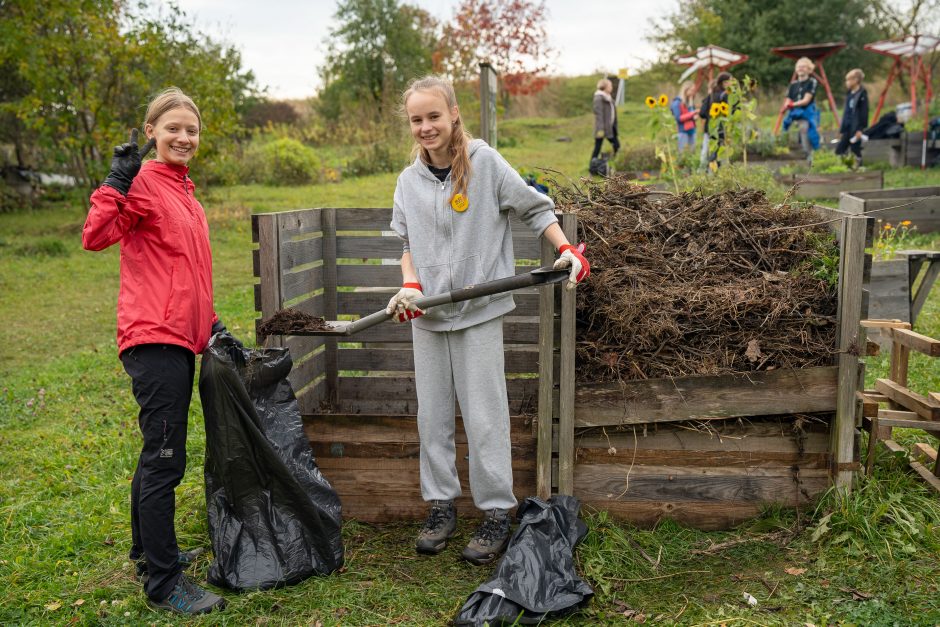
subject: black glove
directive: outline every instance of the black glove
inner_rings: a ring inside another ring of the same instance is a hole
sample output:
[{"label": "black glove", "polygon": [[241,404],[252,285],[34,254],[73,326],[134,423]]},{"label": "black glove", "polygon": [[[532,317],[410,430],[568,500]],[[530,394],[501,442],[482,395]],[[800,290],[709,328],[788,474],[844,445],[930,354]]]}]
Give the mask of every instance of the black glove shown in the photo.
[{"label": "black glove", "polygon": [[228,348],[229,355],[237,367],[244,367],[246,361],[244,349],[244,344],[230,333],[219,318],[212,324],[210,337],[220,333],[224,334],[230,339],[232,343]]},{"label": "black glove", "polygon": [[129,142],[116,147],[114,149],[110,172],[102,184],[113,188],[126,196],[133,180],[140,170],[142,159],[155,145],[156,139],[151,139],[139,150],[137,144],[139,132],[135,127],[130,134]]}]

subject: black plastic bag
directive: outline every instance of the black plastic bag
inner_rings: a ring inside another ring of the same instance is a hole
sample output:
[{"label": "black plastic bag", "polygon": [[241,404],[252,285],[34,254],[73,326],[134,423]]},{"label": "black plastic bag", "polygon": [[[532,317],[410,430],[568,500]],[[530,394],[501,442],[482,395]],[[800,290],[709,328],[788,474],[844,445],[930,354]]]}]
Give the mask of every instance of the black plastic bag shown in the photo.
[{"label": "black plastic bag", "polygon": [[577,575],[574,565],[574,549],[587,532],[587,527],[578,517],[580,505],[577,497],[558,495],[546,502],[536,497],[527,498],[518,511],[520,525],[511,538],[505,554],[499,563],[493,577],[470,595],[454,621],[456,625],[485,625],[537,624],[549,618],[555,618],[567,615],[586,605],[593,596],[593,589]]},{"label": "black plastic bag", "polygon": [[203,354],[199,384],[206,426],[205,488],[209,530],[214,556],[207,578],[212,584],[236,590],[263,589],[296,583],[310,576],[330,574],[342,565],[344,552],[341,535],[341,508],[339,497],[319,471],[303,429],[299,407],[287,377],[293,365],[287,348],[252,350],[241,348],[228,332],[214,335]]}]

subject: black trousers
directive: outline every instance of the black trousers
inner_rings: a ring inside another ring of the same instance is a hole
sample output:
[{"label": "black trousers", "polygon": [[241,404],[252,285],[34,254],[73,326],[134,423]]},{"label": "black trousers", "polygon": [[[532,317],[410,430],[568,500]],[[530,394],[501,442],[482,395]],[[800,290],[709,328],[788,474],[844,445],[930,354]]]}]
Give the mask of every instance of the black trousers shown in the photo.
[{"label": "black trousers", "polygon": [[174,587],[181,573],[174,521],[175,513],[175,490],[185,473],[187,424],[195,370],[195,354],[186,349],[175,345],[147,344],[130,348],[120,354],[125,370],[132,380],[132,390],[140,408],[139,425],[143,438],[143,446],[132,482],[131,507],[132,546],[129,558],[135,561],[145,557],[149,576],[145,590],[148,597],[156,601],[165,599]]},{"label": "black trousers", "polygon": [[[615,122],[613,128],[613,136],[607,139],[609,140],[613,148],[613,152],[615,157],[620,147],[617,125]],[[590,159],[594,159],[599,156],[602,146],[604,138],[595,138],[595,145]]]},{"label": "black trousers", "polygon": [[862,156],[862,143],[861,138],[854,143],[850,143],[850,139],[855,135],[853,134],[844,133],[840,135],[840,140],[835,150],[835,155],[844,155],[850,149],[859,160]]}]

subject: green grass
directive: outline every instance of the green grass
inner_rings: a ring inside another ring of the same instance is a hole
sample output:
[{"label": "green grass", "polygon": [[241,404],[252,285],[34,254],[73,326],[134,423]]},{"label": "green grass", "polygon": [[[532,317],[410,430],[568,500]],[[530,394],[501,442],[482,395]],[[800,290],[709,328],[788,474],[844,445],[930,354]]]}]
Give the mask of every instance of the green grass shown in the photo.
[{"label": "green grass", "polygon": [[[184,624],[179,619],[149,610],[127,562],[129,483],[138,452],[136,407],[115,349],[115,304],[118,286],[118,250],[90,253],[80,249],[80,231],[86,208],[82,199],[61,201],[42,210],[0,214],[0,309],[7,330],[0,356],[0,624]],[[643,614],[647,623],[716,625],[823,624],[935,624],[940,621],[940,500],[904,469],[902,462],[882,451],[874,478],[863,481],[850,498],[831,494],[813,511],[768,510],[764,516],[732,532],[699,532],[666,521],[650,531],[613,522],[602,513],[586,515],[591,531],[578,552],[579,569],[598,591],[590,608],[558,625],[621,624],[629,612]],[[458,560],[454,549],[435,559],[418,559],[411,550],[416,525],[372,526],[349,522],[344,528],[348,559],[344,572],[281,590],[229,596],[230,609],[195,624],[444,624],[492,569],[472,567]],[[391,174],[295,189],[248,186],[214,189],[204,198],[211,225],[217,310],[235,334],[249,342],[254,341],[249,212],[320,206],[389,206],[396,175]],[[562,120],[513,120],[504,124],[505,136],[516,143],[502,152],[516,167],[550,166],[574,177],[585,173],[592,143],[590,115]],[[178,492],[177,532],[184,547],[208,546],[202,476],[204,433],[198,394],[191,409],[188,471]],[[910,383],[920,391],[940,389],[938,368],[915,356]],[[940,338],[940,290],[936,288],[915,328]],[[886,371],[885,357],[869,360],[868,377]],[[203,556],[190,573],[204,581],[209,558]],[[625,129],[644,118],[620,114]],[[467,539],[470,523],[464,521],[456,545]],[[753,609],[742,601],[745,592],[758,599]],[[922,243],[940,248],[936,235]],[[907,182],[919,174],[903,171]]]}]

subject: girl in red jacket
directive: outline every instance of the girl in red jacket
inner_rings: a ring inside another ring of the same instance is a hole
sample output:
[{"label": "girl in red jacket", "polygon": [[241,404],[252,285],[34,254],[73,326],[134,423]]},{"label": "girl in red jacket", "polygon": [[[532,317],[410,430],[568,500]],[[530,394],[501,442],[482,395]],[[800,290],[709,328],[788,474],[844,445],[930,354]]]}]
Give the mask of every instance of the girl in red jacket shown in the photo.
[{"label": "girl in red jacket", "polygon": [[[195,196],[187,165],[198,148],[202,123],[196,103],[175,87],[160,93],[147,108],[144,131],[149,140],[141,151],[137,145],[138,130],[133,129],[129,142],[115,148],[110,173],[91,197],[91,207],[83,229],[83,248],[98,251],[120,243],[120,288],[117,311],[118,350],[140,408],[139,423],[144,442],[132,483],[131,506],[132,547],[130,553],[153,606],[185,614],[204,613],[225,607],[224,599],[194,584],[183,574],[174,525],[175,491],[185,472],[187,423],[195,368],[195,355],[204,349],[211,334],[226,330],[213,311],[211,255],[206,217]],[[157,158],[141,165],[141,158],[155,145]]]}]

